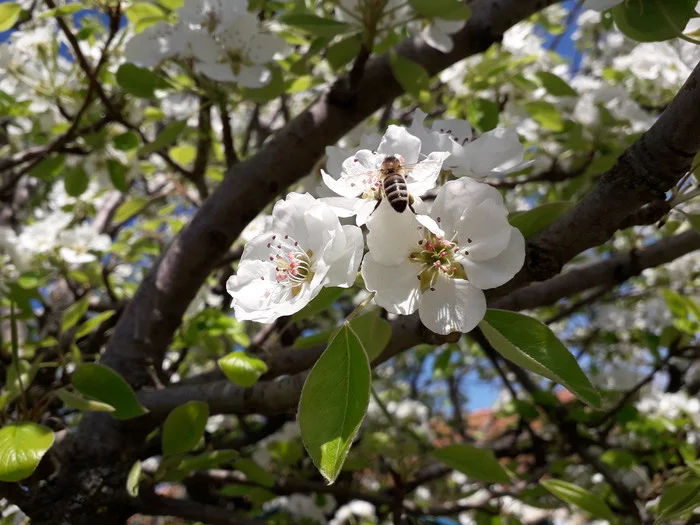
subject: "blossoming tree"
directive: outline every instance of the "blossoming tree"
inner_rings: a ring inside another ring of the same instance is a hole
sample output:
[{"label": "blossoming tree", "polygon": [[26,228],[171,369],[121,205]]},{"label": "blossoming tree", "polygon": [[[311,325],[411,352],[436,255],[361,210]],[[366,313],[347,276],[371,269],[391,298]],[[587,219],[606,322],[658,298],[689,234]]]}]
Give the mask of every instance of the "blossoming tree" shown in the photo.
[{"label": "blossoming tree", "polygon": [[3,523],[63,524],[194,523],[260,525],[264,523],[523,523],[699,523],[700,498],[700,288],[700,156],[700,7],[695,0],[340,0],[336,2],[233,0],[23,0],[0,2],[0,502]]}]

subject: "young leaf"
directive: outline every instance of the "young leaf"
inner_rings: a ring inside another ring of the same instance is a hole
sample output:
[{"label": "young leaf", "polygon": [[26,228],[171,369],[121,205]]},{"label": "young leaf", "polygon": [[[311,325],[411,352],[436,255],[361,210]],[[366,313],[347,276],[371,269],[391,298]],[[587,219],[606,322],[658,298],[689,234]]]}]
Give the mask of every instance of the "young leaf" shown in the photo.
[{"label": "young leaf", "polygon": [[209,409],[207,403],[196,401],[191,401],[177,407],[170,412],[163,425],[162,438],[162,449],[164,455],[172,455],[187,452],[194,449],[202,438],[209,415]]},{"label": "young leaf", "polygon": [[510,482],[510,477],[500,464],[496,458],[492,451],[478,448],[468,444],[461,443],[451,445],[434,450],[432,455],[447,466],[459,471],[476,480],[484,481],[490,483],[497,483],[506,484]]},{"label": "young leaf", "polygon": [[298,414],[302,440],[309,454],[322,475],[331,483],[336,479],[366,412],[369,402],[371,374],[368,359],[360,340],[348,324],[344,324],[311,370],[302,390]]},{"label": "young leaf", "polygon": [[19,4],[12,2],[7,2],[0,4],[0,32],[3,32],[13,27],[17,21],[21,13],[22,9]]},{"label": "young leaf", "polygon": [[625,2],[613,8],[612,13],[616,24],[622,33],[631,38],[640,42],[653,42],[667,40],[679,36],[694,13],[697,2],[693,0],[676,0],[672,2],[661,0],[636,0]]},{"label": "young leaf", "polygon": [[281,21],[286,24],[303,30],[316,36],[332,37],[345,32],[350,27],[345,23],[330,19],[322,18],[311,14],[295,13],[281,16]]},{"label": "young leaf", "polygon": [[62,315],[61,330],[63,332],[70,330],[80,320],[87,310],[89,306],[87,296],[67,308]]},{"label": "young leaf", "polygon": [[654,525],[659,524],[666,523],[672,519],[688,513],[700,505],[700,481],[695,480],[665,487],[660,499],[658,506],[658,517]]},{"label": "young leaf", "polygon": [[99,326],[103,322],[112,317],[116,312],[115,310],[108,310],[90,318],[81,325],[76,332],[75,338],[78,339],[85,336],[89,334]]},{"label": "young leaf", "polygon": [[560,97],[566,96],[575,97],[579,95],[567,82],[557,75],[547,71],[540,71],[535,74],[549,93],[555,96]]},{"label": "young leaf", "polygon": [[334,69],[338,69],[344,66],[354,59],[360,51],[361,47],[361,41],[358,35],[351,35],[329,46],[326,52],[326,59],[331,67]]},{"label": "young leaf", "polygon": [[610,521],[615,521],[615,516],[603,498],[571,483],[559,480],[550,479],[540,481],[541,485],[555,496],[563,501],[579,507],[593,516]]},{"label": "young leaf", "polygon": [[566,211],[572,207],[573,203],[569,201],[558,201],[544,204],[535,208],[526,211],[510,213],[509,220],[511,225],[519,229],[525,238],[528,239],[551,224]]},{"label": "young leaf", "polygon": [[137,497],[139,490],[139,484],[141,479],[142,467],[141,462],[137,460],[132,466],[128,474],[126,486],[128,494],[133,497]]},{"label": "young leaf", "polygon": [[248,458],[243,458],[235,462],[235,468],[245,474],[246,478],[251,481],[265,487],[272,487],[275,483],[275,478],[253,460]]},{"label": "young leaf", "polygon": [[261,360],[245,353],[241,351],[236,351],[228,354],[217,361],[218,366],[230,381],[242,387],[252,387],[258,380],[268,369],[267,365]]},{"label": "young leaf", "polygon": [[177,121],[169,122],[150,144],[146,145],[139,150],[142,155],[146,155],[158,151],[167,147],[176,141],[179,136],[187,127],[187,122],[183,120],[184,121]]},{"label": "young leaf", "polygon": [[117,372],[103,365],[92,363],[87,363],[79,367],[73,376],[72,382],[76,390],[82,394],[112,406],[116,410],[111,414],[118,419],[128,419],[140,416],[148,412],[138,401],[132,388]]},{"label": "young leaf", "polygon": [[564,122],[560,110],[553,105],[545,101],[532,101],[525,104],[524,106],[527,111],[542,127],[556,132],[560,132],[564,130]]},{"label": "young leaf", "polygon": [[686,216],[691,225],[696,231],[700,232],[700,214],[694,214],[686,213]]},{"label": "young leaf", "polygon": [[114,213],[113,220],[116,224],[124,222],[137,214],[145,208],[149,201],[147,199],[140,197],[136,197],[126,201],[121,204]]},{"label": "young leaf", "polygon": [[55,392],[56,396],[63,402],[65,406],[83,411],[115,412],[115,408],[108,404],[93,400],[77,395],[62,388]]},{"label": "young leaf", "polygon": [[124,63],[118,69],[116,75],[117,82],[124,90],[133,95],[140,98],[152,98],[155,90],[168,87],[169,85],[165,80],[147,68],[142,68],[130,63]]},{"label": "young leaf", "polygon": [[17,482],[31,475],[48,449],[52,446],[54,439],[54,434],[51,429],[39,424],[26,422],[7,425],[0,429],[0,481],[9,482]]},{"label": "young leaf", "polygon": [[387,345],[391,337],[391,325],[385,320],[381,318],[375,313],[371,313],[355,318],[350,322],[350,326],[355,333],[364,348],[370,362],[380,355]]},{"label": "young leaf", "polygon": [[393,75],[404,90],[415,97],[419,96],[421,91],[427,91],[430,87],[430,79],[428,74],[422,66],[408,59],[394,53],[390,55],[390,65]]},{"label": "young leaf", "polygon": [[86,172],[82,166],[78,165],[65,171],[63,177],[65,190],[68,195],[73,197],[77,197],[83,194],[87,190],[89,183],[89,178]]},{"label": "young leaf", "polygon": [[489,309],[484,319],[479,325],[489,341],[499,353],[519,366],[560,383],[582,400],[595,407],[600,407],[600,396],[583,372],[573,356],[548,327],[536,319],[517,313],[508,311]]},{"label": "young leaf", "polygon": [[331,306],[346,290],[342,288],[331,287],[329,288],[323,288],[313,300],[301,310],[293,315],[293,320],[298,321],[316,316]]}]

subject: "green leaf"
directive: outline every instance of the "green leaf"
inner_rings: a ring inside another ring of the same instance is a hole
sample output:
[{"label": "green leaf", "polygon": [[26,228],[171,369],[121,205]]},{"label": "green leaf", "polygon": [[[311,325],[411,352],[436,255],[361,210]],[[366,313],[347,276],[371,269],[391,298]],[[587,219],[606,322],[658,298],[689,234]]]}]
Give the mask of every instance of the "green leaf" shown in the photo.
[{"label": "green leaf", "polygon": [[613,18],[619,30],[627,36],[640,42],[653,42],[667,40],[679,36],[694,13],[696,4],[695,0],[675,0],[671,2],[664,0],[634,0],[625,2],[612,8]]},{"label": "green leaf", "polygon": [[23,392],[27,390],[34,380],[39,368],[39,361],[33,364],[25,360],[14,357],[12,362],[7,369],[6,379],[2,394],[0,396],[0,410],[23,394]]},{"label": "green leaf", "polygon": [[658,516],[655,525],[658,524],[666,523],[672,519],[688,513],[700,506],[700,481],[694,480],[695,481],[681,483],[665,487],[660,499],[658,506]]},{"label": "green leaf", "polygon": [[549,93],[558,97],[565,97],[563,96],[575,97],[579,94],[563,79],[557,75],[546,71],[538,71],[536,74],[542,84]]},{"label": "green leaf", "polygon": [[323,288],[315,298],[305,307],[300,311],[294,314],[292,318],[295,322],[305,319],[315,317],[327,309],[338,300],[338,298],[347,290],[340,288],[332,287],[330,288]]},{"label": "green leaf", "polygon": [[103,322],[112,317],[116,312],[115,310],[108,310],[92,317],[83,323],[77,330],[75,336],[75,340],[85,336],[89,334],[99,326]]},{"label": "green leaf", "polygon": [[467,20],[471,15],[471,11],[461,0],[409,0],[409,3],[420,16],[427,18],[439,18],[453,20]]},{"label": "green leaf", "polygon": [[151,3],[138,2],[133,4],[126,9],[126,15],[130,25],[136,33],[143,31],[147,27],[165,19],[166,16],[163,10]]},{"label": "green leaf", "polygon": [[544,101],[533,101],[525,104],[525,108],[530,115],[543,127],[556,132],[560,132],[564,130],[564,123],[560,111],[553,105]]},{"label": "green leaf", "polygon": [[68,407],[83,411],[108,412],[114,412],[115,408],[108,404],[86,398],[75,394],[65,389],[60,389],[55,392],[58,398]]},{"label": "green leaf", "polygon": [[124,63],[118,69],[116,75],[116,79],[119,86],[129,93],[140,98],[149,98],[153,97],[155,89],[162,89],[170,86],[165,80],[147,68],[142,68],[130,63]]},{"label": "green leaf", "polygon": [[54,434],[52,430],[42,425],[26,422],[8,425],[0,429],[0,481],[9,482],[16,482],[28,477],[33,473],[44,455],[54,442]]},{"label": "green leaf", "polygon": [[162,446],[163,454],[168,455],[183,453],[192,450],[198,445],[204,434],[205,428],[209,415],[209,409],[207,403],[196,401],[191,401],[177,407],[170,412],[163,425],[162,438]]},{"label": "green leaf", "polygon": [[555,496],[563,501],[576,506],[587,512],[593,516],[610,521],[615,521],[615,516],[603,498],[571,483],[559,480],[550,479],[540,481],[541,485]]},{"label": "green leaf", "polygon": [[696,231],[700,232],[700,214],[694,214],[686,213],[686,216],[691,225]]},{"label": "green leaf", "polygon": [[47,10],[39,15],[39,18],[46,18],[62,16],[71,15],[80,11],[81,11],[87,8],[79,3],[72,3],[52,9]]},{"label": "green leaf", "polygon": [[292,346],[297,349],[313,348],[313,347],[327,344],[329,339],[336,333],[336,329],[329,329],[310,335],[297,338],[294,342]]},{"label": "green leaf", "polygon": [[81,164],[65,171],[63,177],[65,190],[68,195],[74,197],[78,197],[84,193],[87,189],[89,184],[89,177]]},{"label": "green leaf", "polygon": [[293,93],[302,92],[308,90],[318,83],[312,75],[304,75],[294,79],[289,85],[286,91],[288,93]]},{"label": "green leaf", "polygon": [[128,474],[127,479],[126,486],[127,492],[130,496],[134,498],[138,496],[140,480],[141,480],[142,466],[141,462],[137,460],[132,466]]},{"label": "green leaf", "polygon": [[140,149],[140,154],[145,155],[164,149],[174,143],[187,126],[187,122],[183,120],[184,121],[177,121],[169,122],[156,137],[153,142],[144,146]]},{"label": "green leaf", "polygon": [[66,332],[76,325],[85,313],[89,307],[88,298],[84,297],[73,304],[65,310],[62,316],[61,329],[62,332]]},{"label": "green leaf", "polygon": [[518,313],[502,310],[488,309],[484,319],[479,325],[489,341],[499,353],[519,366],[560,383],[582,400],[594,407],[600,407],[600,396],[583,372],[573,356],[548,327],[538,320]]},{"label": "green leaf", "polygon": [[275,478],[268,472],[260,466],[259,466],[254,460],[247,458],[242,458],[234,463],[235,468],[245,474],[248,480],[265,487],[271,487],[275,485]]},{"label": "green leaf", "polygon": [[188,144],[184,145],[175,146],[170,149],[168,153],[171,158],[176,162],[183,166],[186,166],[195,160],[197,151],[196,147]]},{"label": "green leaf", "polygon": [[114,407],[115,411],[112,415],[118,419],[128,419],[140,416],[148,412],[138,401],[132,388],[117,372],[103,365],[92,363],[88,363],[79,367],[73,376],[72,382],[77,391],[86,396],[90,397]]},{"label": "green leaf", "polygon": [[361,48],[361,38],[357,35],[351,35],[329,46],[326,52],[326,59],[331,67],[335,70],[339,69],[347,64],[357,56]]},{"label": "green leaf", "polygon": [[292,13],[281,17],[281,22],[288,25],[296,27],[315,36],[332,37],[345,32],[349,29],[348,24],[331,19],[323,18],[312,14]]},{"label": "green leaf", "polygon": [[368,358],[360,341],[350,326],[346,323],[340,329],[325,351],[313,367],[302,390],[298,413],[302,440],[309,454],[322,475],[331,483],[336,479],[366,412],[369,402],[371,375]]},{"label": "green leaf", "polygon": [[242,351],[235,351],[219,359],[217,363],[219,367],[227,378],[232,382],[243,387],[250,387],[254,385],[263,374],[267,372],[268,368],[264,361],[249,355]]},{"label": "green leaf", "polygon": [[22,9],[19,4],[12,2],[7,2],[0,4],[0,32],[3,32],[13,27],[17,21],[21,13]]},{"label": "green leaf", "polygon": [[118,161],[113,159],[107,159],[107,166],[110,180],[115,188],[123,193],[127,191],[128,187],[128,184],[126,176],[127,171],[127,167]]},{"label": "green leaf", "polygon": [[354,319],[350,322],[350,326],[360,341],[367,355],[369,361],[371,362],[381,354],[388,344],[391,338],[392,333],[391,326],[388,322],[374,313],[369,313]]},{"label": "green leaf", "polygon": [[56,154],[44,159],[40,162],[30,171],[30,176],[48,180],[52,179],[63,169],[65,161],[65,155],[61,154]]},{"label": "green leaf", "polygon": [[492,451],[478,448],[468,444],[461,443],[451,445],[434,450],[432,455],[447,466],[459,471],[476,480],[484,481],[490,483],[497,483],[506,484],[510,482],[510,478],[508,474],[499,463]]},{"label": "green leaf", "polygon": [[511,225],[519,229],[525,238],[529,239],[535,234],[545,229],[564,213],[573,207],[573,203],[569,201],[558,201],[546,203],[531,210],[510,213],[509,220]]},{"label": "green leaf", "polygon": [[118,224],[124,222],[136,215],[144,209],[149,202],[148,199],[140,197],[136,197],[126,201],[119,206],[116,210],[113,217],[113,223]]},{"label": "green leaf", "polygon": [[428,74],[422,66],[408,59],[394,53],[390,55],[390,66],[393,74],[403,90],[415,97],[419,97],[421,91],[428,91],[430,87],[430,79]]},{"label": "green leaf", "polygon": [[156,479],[162,481],[180,481],[186,477],[190,472],[198,470],[204,470],[218,467],[224,464],[229,463],[240,454],[235,450],[218,450],[205,452],[194,456],[185,456],[177,455],[163,457],[156,474]]},{"label": "green leaf", "polygon": [[128,131],[114,137],[113,140],[114,147],[118,150],[123,151],[128,151],[137,148],[140,143],[140,138],[138,134],[132,131]]}]

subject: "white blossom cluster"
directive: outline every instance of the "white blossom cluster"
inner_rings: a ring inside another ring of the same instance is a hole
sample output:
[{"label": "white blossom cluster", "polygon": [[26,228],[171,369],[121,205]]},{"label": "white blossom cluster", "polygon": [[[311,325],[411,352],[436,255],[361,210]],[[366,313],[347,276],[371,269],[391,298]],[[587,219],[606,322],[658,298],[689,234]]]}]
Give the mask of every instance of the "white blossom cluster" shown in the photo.
[{"label": "white blossom cluster", "polygon": [[[336,196],[316,199],[309,194],[292,193],[274,206],[270,227],[247,243],[236,275],[228,280],[227,287],[237,319],[268,323],[301,310],[325,287],[351,287],[360,266],[365,288],[374,294],[374,301],[392,314],[408,315],[417,311],[423,324],[435,333],[469,332],[484,318],[486,302],[483,290],[500,286],[511,280],[524,264],[525,242],[521,232],[508,223],[508,211],[497,189],[466,176],[445,183],[435,192],[439,176],[502,174],[528,166],[516,133],[500,128],[474,139],[468,122],[456,120],[435,121],[430,130],[424,127],[425,114],[418,112],[410,129],[391,125],[382,138],[368,137],[361,141],[361,148],[353,152],[329,146],[327,172],[322,172],[324,183]],[[397,210],[385,185],[388,174],[381,168],[389,160],[397,164],[405,185],[401,212]],[[355,224],[344,224],[340,221],[355,216]],[[362,227],[367,229],[366,250]]]},{"label": "white blossom cluster", "polygon": [[255,16],[247,11],[248,5],[247,0],[187,0],[178,11],[179,21],[173,25],[163,21],[150,26],[133,37],[126,45],[125,56],[128,61],[144,67],[153,67],[168,59],[181,59],[196,72],[219,82],[235,82],[244,87],[257,88],[267,84],[272,76],[266,64],[284,55],[288,47],[283,39],[265,31]]}]

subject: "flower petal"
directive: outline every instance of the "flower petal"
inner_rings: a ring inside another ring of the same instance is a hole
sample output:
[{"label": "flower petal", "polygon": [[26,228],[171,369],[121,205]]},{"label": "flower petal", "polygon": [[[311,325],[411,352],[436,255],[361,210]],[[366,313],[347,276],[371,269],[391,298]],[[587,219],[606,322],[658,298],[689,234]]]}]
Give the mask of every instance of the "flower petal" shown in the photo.
[{"label": "flower petal", "polygon": [[369,199],[357,199],[355,208],[356,218],[356,222],[357,226],[361,226],[365,224],[370,216],[374,211],[377,206],[377,201]]},{"label": "flower petal", "polygon": [[524,160],[524,149],[515,130],[504,128],[498,128],[485,133],[475,140],[464,146],[465,154],[469,159],[469,169],[474,176],[502,175],[525,168],[530,164]]},{"label": "flower petal", "polygon": [[475,261],[468,257],[463,261],[463,265],[467,274],[468,280],[475,286],[481,289],[486,289],[495,288],[509,282],[520,270],[524,264],[525,254],[525,241],[523,235],[517,228],[511,227],[511,231],[510,240],[506,248],[500,254],[493,258],[481,261]]},{"label": "flower petal", "polygon": [[265,67],[257,65],[255,66],[243,66],[238,74],[237,83],[244,87],[257,89],[262,87],[270,81],[272,75],[270,71]]},{"label": "flower petal", "polygon": [[436,24],[432,23],[425,27],[421,34],[426,43],[431,47],[443,53],[448,53],[453,50],[454,45],[451,37],[447,34]]},{"label": "flower petal", "polygon": [[433,288],[423,293],[419,310],[419,315],[422,323],[430,330],[436,333],[444,335],[454,332],[466,333],[474,329],[483,318],[486,311],[486,300],[483,292],[465,280],[461,279],[452,279],[442,276],[435,281]]},{"label": "flower petal", "polygon": [[452,237],[457,230],[462,217],[472,209],[476,208],[484,200],[493,200],[503,207],[503,200],[501,194],[493,187],[466,177],[458,179],[448,182],[439,190],[431,210],[431,216],[434,218],[441,217],[440,227],[445,230],[448,237]]},{"label": "flower petal", "polygon": [[367,221],[368,232],[367,239],[368,248],[375,261],[382,264],[398,264],[408,259],[409,254],[418,247],[418,241],[422,239],[422,227],[416,219],[415,215],[409,212],[399,213],[395,212],[386,199],[381,201],[379,206]]},{"label": "flower petal", "polygon": [[363,191],[363,187],[355,182],[350,178],[341,176],[338,180],[335,179],[323,170],[321,170],[322,179],[325,185],[335,193],[344,197],[349,198],[357,197]]},{"label": "flower petal", "polygon": [[345,288],[350,287],[355,281],[364,250],[364,241],[362,231],[356,226],[347,225],[342,227],[345,237],[345,249],[336,260],[333,261],[327,274],[324,286],[335,286]]},{"label": "flower petal", "polygon": [[466,249],[468,259],[476,261],[482,261],[493,258],[505,250],[510,240],[512,227],[508,221],[506,208],[492,200],[485,200],[475,208],[467,209],[457,227],[459,250]]},{"label": "flower petal", "polygon": [[403,157],[405,164],[414,164],[418,161],[421,148],[421,140],[408,132],[405,128],[394,125],[390,125],[387,130],[376,152],[384,156],[394,155]]},{"label": "flower petal", "polygon": [[406,181],[409,193],[413,195],[420,196],[435,187],[439,175],[442,168],[443,162],[451,153],[443,151],[441,152],[433,152],[424,160],[419,163],[410,170],[406,177]]},{"label": "flower petal", "polygon": [[370,251],[365,256],[362,264],[361,273],[367,289],[376,293],[374,301],[389,312],[404,315],[408,315],[416,311],[419,305],[420,293],[420,282],[417,276],[418,265],[405,259],[402,263],[393,265],[381,265],[373,259]]}]

